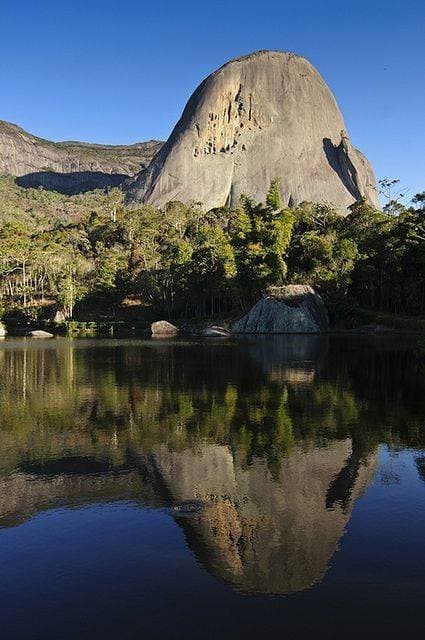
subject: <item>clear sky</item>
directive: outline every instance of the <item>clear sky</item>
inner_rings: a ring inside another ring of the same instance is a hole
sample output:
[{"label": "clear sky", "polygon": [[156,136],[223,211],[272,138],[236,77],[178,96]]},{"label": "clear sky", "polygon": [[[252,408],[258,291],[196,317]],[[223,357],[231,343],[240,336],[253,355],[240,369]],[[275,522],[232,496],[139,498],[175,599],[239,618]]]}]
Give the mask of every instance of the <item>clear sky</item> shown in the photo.
[{"label": "clear sky", "polygon": [[166,140],[191,93],[204,77],[230,58],[261,49],[278,49],[296,52],[307,57],[321,73],[333,91],[343,113],[352,142],[370,158],[378,177],[399,178],[411,195],[425,187],[425,0],[359,0],[355,2],[311,0],[248,0],[233,2],[218,0],[113,0],[0,0],[0,119],[11,121],[39,136],[55,140],[73,139],[109,143],[127,143],[154,138]]}]

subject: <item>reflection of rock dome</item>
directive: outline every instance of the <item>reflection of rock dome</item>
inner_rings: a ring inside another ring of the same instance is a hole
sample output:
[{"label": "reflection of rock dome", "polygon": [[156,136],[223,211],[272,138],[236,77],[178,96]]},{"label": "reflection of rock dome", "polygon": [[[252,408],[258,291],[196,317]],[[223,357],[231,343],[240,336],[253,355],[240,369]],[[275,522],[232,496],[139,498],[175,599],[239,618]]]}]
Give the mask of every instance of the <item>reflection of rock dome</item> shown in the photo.
[{"label": "reflection of rock dome", "polygon": [[[198,502],[205,508],[183,511],[184,517],[178,520],[185,531],[189,544],[209,571],[242,590],[269,593],[287,593],[306,589],[322,579],[350,517],[353,502],[369,484],[375,471],[377,457],[374,453],[362,465],[352,453],[349,439],[320,447],[300,445],[280,463],[278,480],[274,479],[264,460],[256,458],[251,466],[244,468],[238,463],[238,453],[232,453],[227,446],[211,444],[178,452],[170,451],[165,445],[158,447],[153,454],[140,454],[134,464],[111,467],[108,462],[88,458],[58,459],[39,465],[30,465],[0,480],[0,521],[3,526],[13,525],[44,509],[65,505],[74,505],[103,501],[131,499],[153,507]],[[172,511],[178,517],[182,511]]]},{"label": "reflection of rock dome", "polygon": [[[186,533],[188,543],[211,573],[246,591],[285,593],[305,589],[322,578],[342,536],[355,499],[371,479],[377,458],[374,453],[361,463],[349,440],[335,440],[320,448],[311,444],[317,434],[316,425],[323,421],[323,437],[332,438],[341,425],[349,433],[359,432],[357,447],[362,450],[376,440],[360,434],[368,416],[375,414],[357,412],[363,396],[337,392],[340,381],[324,375],[329,337],[319,336],[268,339],[258,336],[202,349],[172,344],[156,346],[152,367],[146,367],[147,346],[136,350],[132,344],[90,350],[60,342],[56,348],[39,345],[17,349],[7,348],[0,352],[0,382],[7,381],[0,399],[3,423],[10,427],[0,430],[0,448],[8,453],[0,461],[0,526],[16,524],[44,509],[112,500],[130,500],[153,507],[180,507],[182,503],[202,502],[203,509],[171,510]],[[17,388],[22,400],[17,402]]]},{"label": "reflection of rock dome", "polygon": [[281,463],[279,481],[274,481],[264,461],[257,459],[245,470],[236,463],[229,449],[224,446],[208,446],[196,453],[188,449],[178,454],[159,449],[155,455],[155,464],[173,498],[178,501],[203,500],[209,507],[193,518],[182,520],[189,542],[209,570],[242,590],[281,594],[306,589],[322,579],[350,517],[353,501],[368,485],[374,474],[377,458],[372,454],[365,464],[356,466],[347,496],[345,484],[340,500],[336,487],[332,507],[327,499],[329,490],[351,463],[351,442],[347,440],[335,442],[325,447],[298,448]]}]

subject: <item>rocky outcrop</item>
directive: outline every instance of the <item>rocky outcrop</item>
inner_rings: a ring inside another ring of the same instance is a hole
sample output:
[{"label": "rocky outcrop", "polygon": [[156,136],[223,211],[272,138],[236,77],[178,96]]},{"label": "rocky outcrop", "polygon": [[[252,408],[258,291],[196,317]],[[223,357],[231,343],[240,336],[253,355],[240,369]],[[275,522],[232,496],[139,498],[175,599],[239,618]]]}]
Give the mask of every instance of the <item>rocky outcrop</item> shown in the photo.
[{"label": "rocky outcrop", "polygon": [[71,194],[109,186],[116,186],[146,167],[163,143],[153,140],[126,146],[99,145],[76,142],[67,142],[55,143],[33,136],[17,126],[0,120],[0,174],[16,176],[21,186],[35,188],[41,186],[45,188]]},{"label": "rocky outcrop", "polygon": [[289,285],[273,288],[246,314],[232,325],[233,333],[273,334],[284,333],[317,333],[327,330],[329,326],[329,320],[326,308],[319,294],[318,295],[310,285]]},{"label": "rocky outcrop", "polygon": [[241,194],[248,194],[257,201],[264,201],[271,181],[276,178],[280,179],[284,205],[297,205],[303,201],[328,202],[343,210],[363,195],[370,204],[378,206],[374,173],[366,158],[351,145],[343,119],[333,95],[320,75],[306,59],[295,54],[276,51],[260,51],[231,61],[204,80],[191,97],[169,139],[147,168],[126,186],[129,202],[143,202],[161,205],[171,200],[200,201],[208,209],[225,205],[236,206]]}]

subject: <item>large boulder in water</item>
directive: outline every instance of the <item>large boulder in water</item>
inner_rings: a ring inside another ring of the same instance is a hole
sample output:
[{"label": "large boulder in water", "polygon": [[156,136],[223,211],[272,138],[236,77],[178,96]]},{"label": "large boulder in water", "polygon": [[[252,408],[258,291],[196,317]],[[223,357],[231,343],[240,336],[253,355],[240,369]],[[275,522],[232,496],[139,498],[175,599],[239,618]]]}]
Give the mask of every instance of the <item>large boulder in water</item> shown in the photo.
[{"label": "large boulder in water", "polygon": [[232,331],[236,333],[258,333],[265,334],[288,333],[318,333],[328,329],[329,325],[328,313],[320,295],[309,285],[288,285],[280,287],[271,288],[267,294],[255,304],[251,310],[233,324]]},{"label": "large boulder in water", "polygon": [[177,327],[169,322],[164,320],[160,320],[152,323],[150,327],[151,332],[152,336],[173,336],[178,335],[179,331],[178,327]]},{"label": "large boulder in water", "polygon": [[257,201],[264,201],[271,181],[280,178],[283,205],[297,205],[303,201],[330,202],[342,211],[362,196],[371,204],[378,206],[374,173],[367,159],[351,145],[342,116],[332,93],[316,69],[304,58],[294,54],[275,51],[260,51],[231,61],[203,81],[193,94],[167,142],[147,167],[126,185],[129,203],[142,202],[160,206],[171,200],[200,201],[208,209],[225,205],[236,206],[241,194],[247,194]]}]

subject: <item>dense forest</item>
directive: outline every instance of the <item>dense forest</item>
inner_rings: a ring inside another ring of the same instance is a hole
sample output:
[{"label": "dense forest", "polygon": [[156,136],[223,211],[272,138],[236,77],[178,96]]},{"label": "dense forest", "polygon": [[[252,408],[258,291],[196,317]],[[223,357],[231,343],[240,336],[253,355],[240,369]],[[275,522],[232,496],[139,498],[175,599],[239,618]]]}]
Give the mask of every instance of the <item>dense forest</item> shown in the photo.
[{"label": "dense forest", "polygon": [[[67,318],[120,317],[129,309],[170,318],[209,317],[237,313],[246,308],[269,286],[287,283],[310,283],[322,293],[334,318],[359,308],[414,315],[425,311],[425,192],[416,195],[408,208],[390,197],[383,211],[372,209],[364,200],[354,203],[346,217],[340,215],[327,203],[304,203],[292,209],[282,207],[278,181],[272,183],[265,203],[255,203],[246,195],[236,209],[222,208],[204,211],[201,204],[184,205],[179,202],[169,202],[162,210],[148,205],[131,211],[124,206],[122,192],[116,188],[68,197],[52,191],[19,188],[12,178],[2,177],[0,181],[0,315],[22,314],[36,319],[48,305],[55,304]],[[382,181],[383,186],[391,186],[394,181]]]}]

